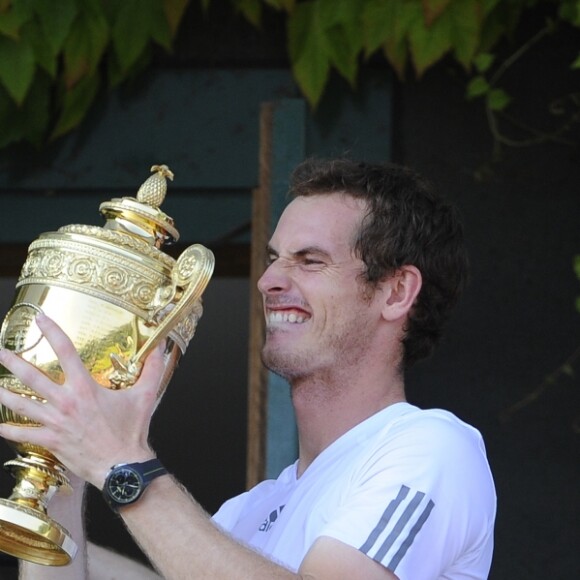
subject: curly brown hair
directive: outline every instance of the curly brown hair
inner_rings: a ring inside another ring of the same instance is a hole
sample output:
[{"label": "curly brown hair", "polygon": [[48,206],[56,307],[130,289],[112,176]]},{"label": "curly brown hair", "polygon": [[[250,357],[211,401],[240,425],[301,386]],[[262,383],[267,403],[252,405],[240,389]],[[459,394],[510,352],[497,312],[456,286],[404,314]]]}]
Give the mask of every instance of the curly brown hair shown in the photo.
[{"label": "curly brown hair", "polygon": [[354,248],[366,266],[363,279],[372,287],[405,265],[413,265],[420,270],[422,277],[422,288],[409,315],[405,328],[402,363],[405,368],[430,355],[441,337],[443,327],[462,292],[467,280],[468,262],[463,233],[463,228],[456,209],[436,194],[428,181],[408,168],[390,163],[372,164],[343,159],[330,160],[308,159],[299,165],[293,172],[289,194],[293,197],[339,193],[366,200],[368,211],[362,223]]}]

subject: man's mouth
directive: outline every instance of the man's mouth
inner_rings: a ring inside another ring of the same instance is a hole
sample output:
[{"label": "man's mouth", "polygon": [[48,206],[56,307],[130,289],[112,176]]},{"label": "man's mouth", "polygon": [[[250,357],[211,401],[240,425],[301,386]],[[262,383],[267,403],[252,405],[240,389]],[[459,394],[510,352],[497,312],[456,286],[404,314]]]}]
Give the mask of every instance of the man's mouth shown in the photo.
[{"label": "man's mouth", "polygon": [[301,324],[307,321],[311,317],[302,311],[292,310],[277,310],[275,311],[269,311],[267,315],[267,320],[268,324],[290,323],[293,324]]}]

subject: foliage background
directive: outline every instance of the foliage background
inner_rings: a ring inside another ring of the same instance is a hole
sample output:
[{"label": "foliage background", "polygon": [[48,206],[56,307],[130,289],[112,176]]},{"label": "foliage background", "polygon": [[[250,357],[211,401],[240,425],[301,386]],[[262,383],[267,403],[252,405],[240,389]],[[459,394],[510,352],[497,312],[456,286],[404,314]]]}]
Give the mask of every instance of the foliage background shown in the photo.
[{"label": "foliage background", "polygon": [[[371,61],[379,61],[403,79],[412,74],[419,78],[431,67],[442,60],[451,58],[462,66],[467,76],[467,98],[483,98],[498,145],[502,140],[494,115],[508,107],[511,97],[500,85],[502,74],[520,56],[517,52],[508,60],[498,62],[496,53],[503,40],[512,38],[526,13],[538,4],[546,4],[548,16],[528,43],[534,42],[567,26],[580,28],[580,0],[228,0],[232,11],[237,12],[258,28],[262,25],[264,12],[279,11],[285,15],[287,35],[287,56],[297,84],[313,107],[318,104],[333,71],[337,71],[355,89],[360,67]],[[43,0],[0,0],[0,124],[3,128],[0,138],[0,148],[23,139],[38,146],[66,134],[83,120],[101,90],[109,90],[132,79],[146,68],[156,50],[172,51],[175,39],[189,4],[198,2],[206,15],[212,0],[61,0],[56,4]],[[574,68],[580,68],[579,54],[569,65]],[[519,46],[518,52],[525,51],[527,46]],[[565,131],[566,124],[554,134]]]}]

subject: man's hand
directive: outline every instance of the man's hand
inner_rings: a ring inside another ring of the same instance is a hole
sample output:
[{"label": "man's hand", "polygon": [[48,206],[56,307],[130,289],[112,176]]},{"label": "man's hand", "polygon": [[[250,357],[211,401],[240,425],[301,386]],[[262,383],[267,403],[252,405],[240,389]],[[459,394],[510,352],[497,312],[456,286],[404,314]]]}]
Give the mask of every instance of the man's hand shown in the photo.
[{"label": "man's hand", "polygon": [[57,355],[66,379],[62,385],[55,383],[38,369],[7,349],[0,351],[0,363],[47,402],[34,400],[0,388],[0,403],[42,425],[37,427],[0,424],[0,436],[16,442],[27,442],[47,448],[68,468],[77,475],[100,489],[111,466],[121,462],[146,461],[154,456],[147,443],[150,420],[156,405],[159,384],[164,370],[162,348],[155,349],[148,358],[139,379],[132,388],[123,390],[110,390],[96,383],[85,368],[72,342],[55,322],[43,315],[38,315],[37,324]]}]

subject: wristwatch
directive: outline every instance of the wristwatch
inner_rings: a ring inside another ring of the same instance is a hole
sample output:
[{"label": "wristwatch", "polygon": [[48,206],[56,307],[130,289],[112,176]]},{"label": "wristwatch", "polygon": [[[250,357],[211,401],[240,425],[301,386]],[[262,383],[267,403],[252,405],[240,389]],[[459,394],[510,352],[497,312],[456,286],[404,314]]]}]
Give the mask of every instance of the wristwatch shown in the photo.
[{"label": "wristwatch", "polygon": [[153,479],[167,473],[166,469],[157,458],[155,458],[142,463],[125,463],[114,465],[111,469],[106,478],[102,492],[106,502],[112,509],[116,511],[120,508],[135,502],[142,496],[147,487]]}]

